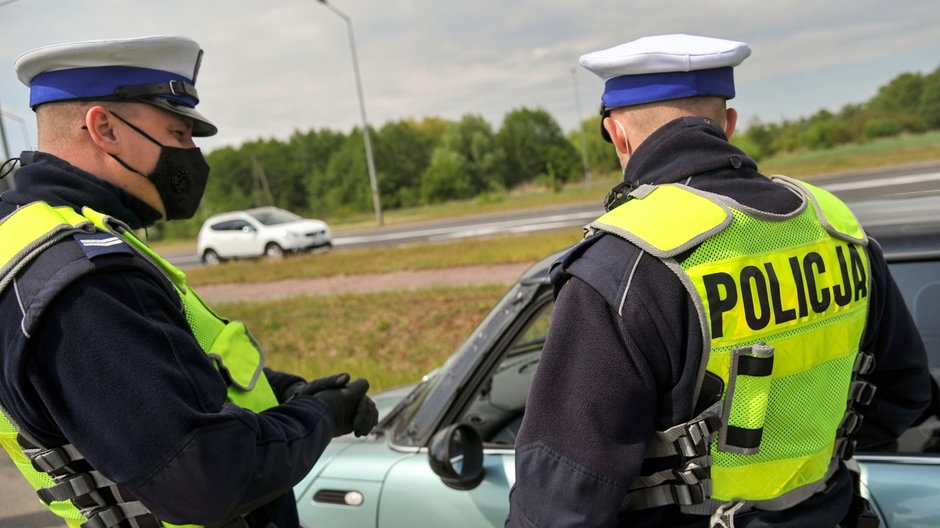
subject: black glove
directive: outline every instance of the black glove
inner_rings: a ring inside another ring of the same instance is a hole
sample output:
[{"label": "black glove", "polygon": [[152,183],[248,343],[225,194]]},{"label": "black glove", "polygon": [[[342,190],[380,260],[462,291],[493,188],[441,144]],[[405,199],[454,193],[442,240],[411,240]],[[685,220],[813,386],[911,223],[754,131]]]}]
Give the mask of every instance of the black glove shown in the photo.
[{"label": "black glove", "polygon": [[341,373],[315,379],[309,382],[298,382],[291,385],[285,389],[281,396],[281,401],[285,402],[300,396],[311,396],[323,390],[340,388],[344,387],[348,384],[350,376],[346,373]]},{"label": "black glove", "polygon": [[314,393],[312,397],[324,401],[328,406],[334,417],[336,424],[336,430],[334,436],[339,436],[354,432],[357,437],[367,435],[377,423],[378,413],[374,402],[366,394],[370,385],[366,379],[358,379],[343,387],[326,389]]}]

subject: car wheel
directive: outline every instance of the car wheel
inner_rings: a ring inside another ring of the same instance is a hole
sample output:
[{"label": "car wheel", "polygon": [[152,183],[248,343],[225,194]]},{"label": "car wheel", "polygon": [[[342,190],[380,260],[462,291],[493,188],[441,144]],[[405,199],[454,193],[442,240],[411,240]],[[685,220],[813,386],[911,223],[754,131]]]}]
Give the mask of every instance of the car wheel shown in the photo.
[{"label": "car wheel", "polygon": [[202,254],[202,262],[206,265],[216,265],[221,264],[222,260],[218,254],[214,250],[208,249]]},{"label": "car wheel", "polygon": [[280,259],[284,254],[284,250],[276,243],[270,241],[265,247],[264,255],[270,259]]}]

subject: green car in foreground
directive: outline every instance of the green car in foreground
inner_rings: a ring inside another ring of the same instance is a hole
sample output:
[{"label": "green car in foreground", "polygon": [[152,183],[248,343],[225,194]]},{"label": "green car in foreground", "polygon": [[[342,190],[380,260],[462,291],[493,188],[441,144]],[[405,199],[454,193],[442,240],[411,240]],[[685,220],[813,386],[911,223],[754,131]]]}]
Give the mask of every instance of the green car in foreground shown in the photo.
[{"label": "green car in foreground", "polygon": [[[302,522],[307,528],[324,527],[390,528],[436,526],[459,527],[502,527],[508,511],[508,492],[514,480],[514,440],[521,421],[529,384],[535,371],[549,326],[553,301],[547,273],[554,254],[528,269],[445,364],[415,384],[374,395],[382,417],[374,433],[358,440],[350,435],[335,439],[306,478],[295,487]],[[859,218],[882,245],[894,275],[927,344],[934,379],[940,378],[940,217],[940,195],[852,204]],[[937,452],[940,435],[940,421],[935,416],[904,434],[898,453],[857,453],[864,490],[887,528],[940,526],[940,457]]]}]

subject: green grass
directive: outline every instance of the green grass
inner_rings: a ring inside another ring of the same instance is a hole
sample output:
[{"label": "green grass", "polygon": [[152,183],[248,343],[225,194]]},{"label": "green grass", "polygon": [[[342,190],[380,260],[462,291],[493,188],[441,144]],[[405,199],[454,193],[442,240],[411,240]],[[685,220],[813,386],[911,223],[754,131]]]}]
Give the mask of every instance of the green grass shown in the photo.
[{"label": "green grass", "polygon": [[940,131],[923,134],[881,139],[866,143],[846,145],[819,151],[806,151],[782,154],[763,161],[760,165],[764,174],[773,174],[777,173],[809,179],[826,174],[900,165],[936,160],[940,159]]},{"label": "green grass", "polygon": [[581,239],[582,233],[579,227],[524,235],[468,239],[446,242],[415,244],[388,248],[335,250],[305,255],[290,256],[278,261],[260,260],[228,262],[218,266],[195,268],[187,271],[189,283],[194,286],[210,284],[264,282],[293,278],[318,277],[372,273],[384,273],[407,270],[420,270],[482,264],[525,263],[534,262],[552,252],[569,246]]},{"label": "green grass", "polygon": [[488,285],[477,287],[434,288],[361,294],[347,294],[291,298],[282,301],[217,304],[214,309],[225,317],[245,321],[254,336],[265,350],[267,365],[278,370],[294,373],[309,379],[337,372],[349,372],[353,378],[364,377],[370,381],[372,392],[414,382],[431,370],[440,366],[472,330],[506,290],[505,285]]}]

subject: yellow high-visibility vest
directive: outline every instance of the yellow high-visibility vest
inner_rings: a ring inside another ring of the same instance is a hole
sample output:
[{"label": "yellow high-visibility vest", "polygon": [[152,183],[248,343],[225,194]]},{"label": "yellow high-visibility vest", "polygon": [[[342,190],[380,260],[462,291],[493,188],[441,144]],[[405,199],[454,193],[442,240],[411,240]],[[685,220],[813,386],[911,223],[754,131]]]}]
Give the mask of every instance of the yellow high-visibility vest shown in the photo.
[{"label": "yellow high-visibility vest", "polygon": [[[724,502],[739,501],[758,508],[777,510],[787,508],[822,490],[844,453],[847,417],[858,422],[851,403],[864,391],[870,397],[873,387],[856,379],[860,368],[859,349],[867,318],[870,289],[870,266],[866,251],[867,237],[848,207],[825,190],[787,178],[774,178],[804,199],[803,207],[788,216],[753,211],[729,199],[678,184],[638,187],[627,201],[590,224],[589,231],[604,231],[622,237],[661,260],[681,279],[696,307],[704,339],[697,393],[707,372],[722,381],[721,401],[709,410],[721,420],[710,422],[705,437],[708,447],[690,466],[687,482],[708,481],[700,497],[679,501],[687,513],[708,513]],[[667,478],[644,478],[636,493],[624,503],[638,509],[674,503],[663,486]],[[687,424],[659,433],[665,443],[674,441]],[[667,447],[652,446],[653,456],[667,456]],[[695,425],[706,423],[698,416]]]},{"label": "yellow high-visibility vest", "polygon": [[[228,380],[227,401],[252,411],[259,412],[277,405],[278,401],[263,371],[264,355],[242,322],[225,320],[215,314],[186,283],[186,278],[184,273],[151,250],[120,222],[86,207],[79,213],[69,207],[53,207],[43,202],[34,202],[17,210],[0,221],[0,293],[11,283],[16,274],[44,250],[63,239],[74,234],[102,232],[113,233],[135,250],[149,260],[166,276],[180,296],[189,325],[199,345]],[[17,440],[19,432],[9,418],[0,412],[0,444],[13,460],[17,468],[35,489],[49,488],[55,484],[50,474],[35,469]],[[86,519],[69,500],[54,501],[47,505],[52,512],[62,518],[70,528],[78,528]],[[166,527],[178,526],[163,522]]]}]

